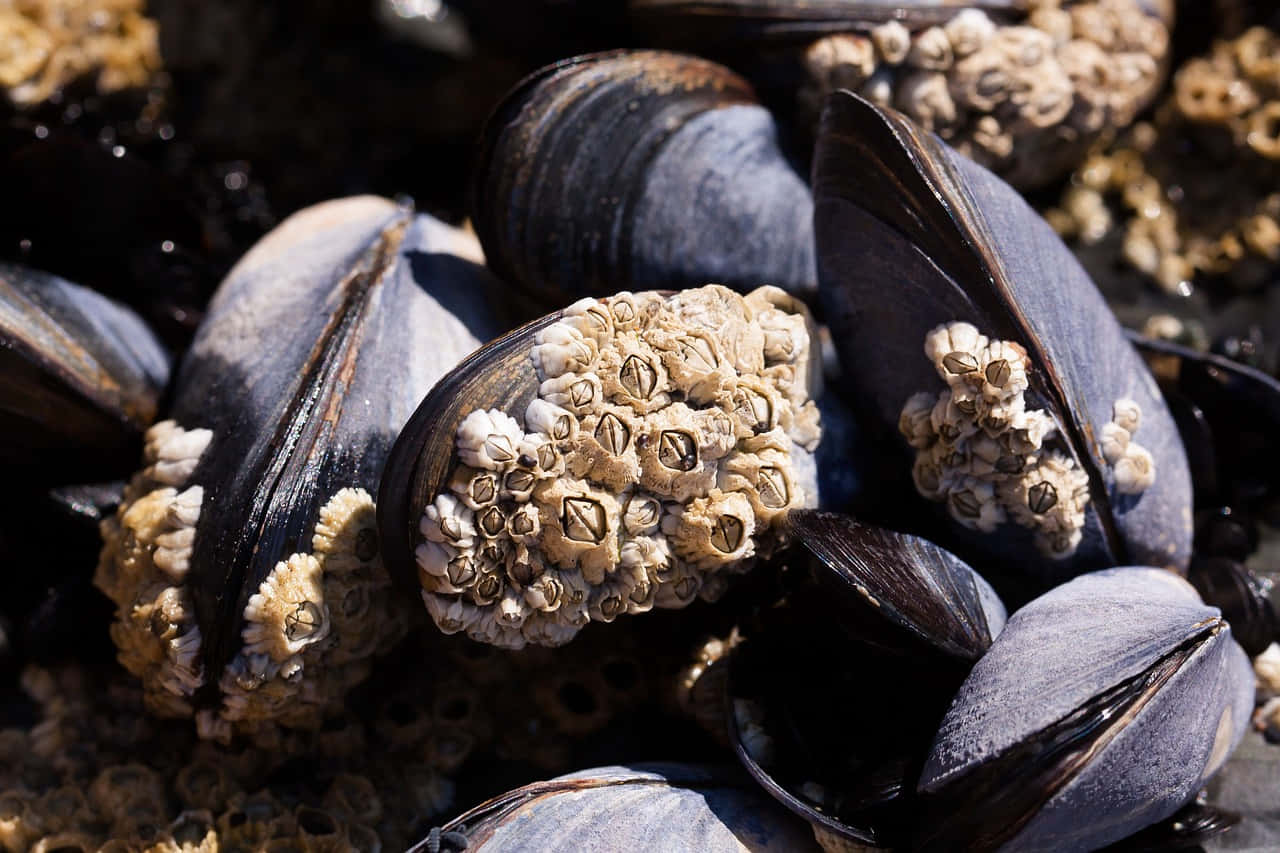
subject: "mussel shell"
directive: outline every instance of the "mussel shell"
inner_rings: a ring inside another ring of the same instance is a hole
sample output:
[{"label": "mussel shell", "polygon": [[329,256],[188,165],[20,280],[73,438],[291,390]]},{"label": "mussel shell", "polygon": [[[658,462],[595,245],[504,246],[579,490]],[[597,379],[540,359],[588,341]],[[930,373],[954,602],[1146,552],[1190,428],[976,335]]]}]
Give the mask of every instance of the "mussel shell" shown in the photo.
[{"label": "mussel shell", "polygon": [[[922,346],[928,332],[941,324],[965,320],[993,339],[1013,340],[1025,347],[1031,363],[1027,407],[1047,409],[1077,466],[1088,475],[1090,501],[1081,544],[1068,559],[1053,560],[1038,553],[1012,526],[995,536],[975,536],[951,523],[966,545],[950,546],[976,562],[1014,564],[1046,581],[1060,580],[1083,571],[1137,561],[1185,570],[1191,551],[1191,482],[1176,427],[1148,370],[1134,352],[1100,294],[1064,244],[1009,185],[896,114],[842,90],[828,98],[814,164],[815,218],[821,297],[846,371],[848,392],[860,401],[879,432],[868,436],[905,449],[903,440],[889,436],[907,398],[917,391],[937,391],[942,385]],[[1143,415],[1138,439],[1155,460],[1156,480],[1139,496],[1119,495],[1098,441],[1117,399],[1136,400]],[[889,520],[895,526],[918,526],[916,517]],[[907,511],[922,516],[923,499]],[[910,464],[904,452],[901,470],[906,477]]]},{"label": "mussel shell", "polygon": [[[729,714],[729,736],[740,762],[770,794],[823,832],[848,840],[897,846],[907,840],[914,810],[914,789],[930,740],[956,689],[1005,624],[1004,606],[985,580],[955,556],[924,540],[861,524],[832,513],[794,509],[787,518],[788,531],[817,557],[813,566],[814,581],[788,593],[786,604],[768,611],[730,658],[728,688],[734,713]],[[736,710],[744,699],[761,719],[752,722],[772,741],[772,759],[765,760],[751,747]],[[801,787],[816,782],[828,801],[816,802]]]},{"label": "mussel shell", "polygon": [[479,267],[457,254],[451,229],[380,198],[360,197],[317,205],[293,216],[253,247],[222,283],[179,374],[172,417],[187,428],[211,428],[214,436],[190,479],[205,488],[189,573],[207,673],[220,673],[239,645],[244,605],[277,562],[306,547],[322,504],[343,487],[359,487],[373,493],[393,439],[415,405],[443,373],[504,325],[498,313],[511,301]]},{"label": "mussel shell", "polygon": [[770,283],[795,291],[815,287],[810,195],[805,183],[783,159],[773,121],[744,80],[722,66],[689,56],[652,51],[624,51],[579,57],[538,70],[507,95],[488,122],[482,138],[472,200],[473,221],[491,267],[504,280],[530,288],[550,304],[562,305],[580,296],[718,282],[735,288]]},{"label": "mussel shell", "polygon": [[1207,603],[1219,608],[1232,627],[1233,634],[1246,653],[1252,657],[1262,654],[1273,642],[1280,641],[1280,621],[1270,597],[1271,583],[1258,577],[1241,563],[1225,557],[1198,557],[1193,561],[1187,578]]},{"label": "mussel shell", "polygon": [[1192,349],[1167,341],[1149,338],[1130,332],[1129,339],[1139,349],[1171,396],[1177,395],[1183,402],[1185,426],[1183,438],[1186,443],[1209,443],[1205,465],[1213,466],[1202,476],[1198,469],[1195,485],[1198,497],[1209,505],[1239,506],[1273,498],[1280,479],[1280,458],[1272,438],[1280,427],[1280,382],[1266,373],[1225,357]]},{"label": "mussel shell", "polygon": [[[444,825],[441,833],[459,833],[466,837],[468,851],[629,850],[769,851],[815,851],[819,849],[805,826],[761,796],[749,781],[730,771],[675,764],[639,764],[591,769],[528,785],[482,804]],[[411,850],[426,851],[424,841]]]},{"label": "mussel shell", "polygon": [[629,0],[630,15],[639,25],[660,33],[667,44],[703,44],[741,40],[798,41],[815,39],[833,33],[864,31],[890,20],[900,21],[913,29],[944,23],[966,8],[978,8],[998,19],[1016,19],[1026,14],[1027,0],[851,0],[677,0]]},{"label": "mussel shell", "polygon": [[1093,849],[1124,837],[1179,810],[1226,759],[1247,726],[1253,704],[1253,670],[1216,609],[1203,605],[1187,582],[1166,571],[1147,568],[1119,568],[1082,576],[1049,592],[1017,612],[960,689],[939,730],[919,784],[931,811],[918,840],[922,849],[954,849],[957,845],[1022,849]]},{"label": "mussel shell", "polygon": [[155,416],[169,372],[169,356],[141,319],[124,307],[96,293],[49,274],[13,264],[0,264],[0,435],[0,466],[51,467],[87,480],[97,473],[121,473],[129,467],[142,433]]}]

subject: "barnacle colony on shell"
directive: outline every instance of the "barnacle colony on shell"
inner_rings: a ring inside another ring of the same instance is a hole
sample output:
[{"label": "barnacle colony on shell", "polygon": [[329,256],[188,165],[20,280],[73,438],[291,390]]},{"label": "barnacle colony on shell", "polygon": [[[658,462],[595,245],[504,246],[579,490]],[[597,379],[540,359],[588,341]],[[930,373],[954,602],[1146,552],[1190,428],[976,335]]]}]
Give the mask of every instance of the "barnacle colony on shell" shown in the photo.
[{"label": "barnacle colony on shell", "polygon": [[797,475],[792,453],[815,449],[820,435],[817,408],[809,398],[809,336],[804,308],[776,288],[761,288],[744,297],[715,285],[667,296],[651,292],[581,300],[536,334],[530,353],[539,389],[523,412],[475,409],[456,428],[456,460],[446,485],[424,508],[415,555],[425,603],[440,629],[501,646],[561,645],[590,621],[611,621],[620,614],[685,606],[698,596],[712,600],[724,589],[725,575],[746,570],[755,556],[768,555],[780,543],[773,522],[811,497]]},{"label": "barnacle colony on shell", "polygon": [[[989,339],[970,323],[954,322],[934,328],[925,339],[925,353],[949,387],[940,393],[920,392],[905,401],[898,428],[917,452],[912,476],[920,494],[934,501],[945,501],[952,517],[964,526],[989,534],[1008,519],[1033,531],[1040,551],[1053,558],[1069,557],[1080,543],[1090,496],[1088,477],[1065,452],[1044,445],[1055,437],[1056,425],[1046,412],[1025,406],[1030,362],[1018,343]],[[1138,495],[1155,480],[1152,455],[1130,439],[1140,420],[1140,408],[1130,399],[1117,400],[1112,421],[1101,431],[1104,456],[1114,467],[1118,492]]]}]

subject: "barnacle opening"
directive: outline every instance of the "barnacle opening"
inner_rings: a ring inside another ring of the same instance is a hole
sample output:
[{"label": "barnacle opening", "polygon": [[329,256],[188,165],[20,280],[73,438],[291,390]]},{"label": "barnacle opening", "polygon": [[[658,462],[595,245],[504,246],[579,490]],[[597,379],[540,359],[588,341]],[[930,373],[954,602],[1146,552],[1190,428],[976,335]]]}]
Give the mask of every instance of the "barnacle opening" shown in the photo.
[{"label": "barnacle opening", "polygon": [[415,554],[425,605],[440,629],[507,648],[567,643],[585,624],[652,609],[683,607],[699,596],[713,600],[725,587],[725,575],[747,570],[756,556],[770,554],[781,542],[772,522],[807,498],[790,462],[795,445],[812,451],[820,436],[816,406],[809,398],[809,333],[803,309],[775,288],[761,288],[745,297],[714,285],[666,297],[649,292],[578,301],[538,334],[530,355],[540,383],[538,394],[523,413],[474,410],[461,421],[456,434],[457,458],[447,486],[423,511]]},{"label": "barnacle opening", "polygon": [[202,665],[200,628],[196,625],[191,589],[185,584],[203,501],[203,488],[190,480],[213,435],[209,430],[183,428],[169,420],[154,425],[146,434],[143,470],[131,480],[116,516],[101,523],[104,545],[93,582],[117,605],[116,619],[110,630],[123,666],[142,679],[147,706],[162,716],[194,717],[201,736],[227,741],[236,730],[271,721],[294,727],[316,727],[327,709],[367,676],[372,657],[398,640],[407,627],[399,611],[391,605],[390,582],[379,561],[373,501],[364,489],[341,489],[321,508],[311,539],[311,553],[294,553],[281,559],[248,600],[243,611],[242,647],[217,677],[221,706],[196,710],[192,698],[210,679]]}]

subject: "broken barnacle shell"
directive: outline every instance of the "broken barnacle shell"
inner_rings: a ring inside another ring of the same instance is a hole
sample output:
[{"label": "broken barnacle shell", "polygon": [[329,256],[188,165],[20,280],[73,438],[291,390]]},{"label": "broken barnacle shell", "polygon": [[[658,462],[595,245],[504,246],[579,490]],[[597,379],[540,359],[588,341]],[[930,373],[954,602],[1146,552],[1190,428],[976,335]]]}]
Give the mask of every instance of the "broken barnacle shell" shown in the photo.
[{"label": "broken barnacle shell", "polygon": [[[105,543],[94,582],[118,607],[112,631],[123,664],[142,679],[149,708],[165,716],[194,716],[203,737],[227,738],[239,728],[277,722],[292,726],[317,726],[325,710],[368,673],[372,655],[397,639],[405,627],[405,613],[396,610],[380,557],[371,494],[396,431],[435,379],[494,332],[495,283],[474,262],[476,246],[459,232],[379,198],[361,197],[321,204],[296,214],[268,235],[233,269],[219,289],[178,377],[171,417],[148,430],[142,470],[135,476],[116,516],[102,524]],[[465,531],[444,519],[436,530],[444,546],[473,534],[469,510],[451,495],[441,496],[440,507],[468,514]],[[515,448],[495,440],[467,457],[478,465],[495,465]]]},{"label": "broken barnacle shell", "polygon": [[785,601],[765,612],[729,660],[730,739],[740,760],[767,791],[825,835],[868,844],[897,846],[906,842],[914,816],[913,787],[930,740],[954,692],[1005,624],[1005,607],[987,582],[952,554],[923,539],[863,525],[833,513],[796,509],[787,517],[787,530],[814,555],[811,577],[788,591]]},{"label": "broken barnacle shell", "polygon": [[[482,348],[434,387],[402,432],[389,458],[380,488],[378,523],[387,566],[406,587],[418,590],[440,629],[501,646],[562,645],[587,623],[660,607],[683,607],[699,596],[713,600],[728,577],[780,548],[779,523],[787,511],[816,502],[815,467],[810,460],[819,436],[808,313],[803,304],[774,287],[759,288],[744,297],[716,284],[668,295],[648,292],[582,300]],[[480,510],[455,498],[459,472],[485,471],[504,481],[528,474],[529,485]],[[548,403],[543,394],[560,394],[580,376],[594,376],[592,397],[575,411]]]},{"label": "broken barnacle shell", "polygon": [[[880,426],[876,438],[916,456],[915,479],[921,496],[946,505],[951,518],[944,541],[960,553],[981,555],[983,567],[1027,574],[1046,584],[1081,572],[1136,561],[1185,571],[1191,552],[1191,481],[1185,454],[1159,389],[1091,281],[1065,246],[1008,185],[892,111],[881,109],[849,93],[835,93],[829,100],[815,160],[816,218],[821,295],[845,371],[846,390]],[[1140,445],[1110,461],[1116,438],[1105,429],[1140,412]],[[908,499],[903,506],[869,508],[886,523],[916,526],[921,504]],[[901,477],[912,463],[897,456],[884,477]],[[929,425],[919,415],[929,403],[926,393],[938,401]],[[897,283],[887,298],[885,282]]]},{"label": "broken barnacle shell", "polygon": [[638,764],[595,768],[531,784],[489,800],[446,823],[410,849],[410,853],[454,849],[475,851],[575,849],[594,853],[622,849],[646,850],[669,849],[709,851],[812,851],[819,850],[802,823],[764,799],[747,778],[725,770],[675,764]]},{"label": "broken barnacle shell", "polygon": [[[812,243],[812,201],[805,181],[782,157],[772,116],[757,101],[747,82],[722,66],[692,57],[653,51],[620,51],[579,57],[543,68],[521,82],[497,108],[483,132],[472,201],[472,217],[489,263],[501,279],[528,288],[554,305],[582,296],[642,286],[695,286],[711,281],[746,289],[766,280],[793,291],[812,291],[816,283]],[[634,309],[624,301],[616,309],[625,313]]]},{"label": "broken barnacle shell", "polygon": [[1253,670],[1218,611],[1203,604],[1187,582],[1160,569],[1128,567],[1087,574],[1049,592],[1017,611],[961,687],[941,725],[919,782],[925,809],[914,841],[918,849],[1095,849],[1125,837],[1180,810],[1224,763],[1246,729],[1253,706]]},{"label": "broken barnacle shell", "polygon": [[125,454],[136,453],[143,432],[156,416],[160,396],[169,376],[169,356],[142,320],[128,309],[88,289],[49,274],[13,264],[0,264],[0,427],[6,439],[0,444],[0,461],[7,470],[38,467],[41,480],[49,483],[65,475],[84,478],[122,474],[112,465]]}]

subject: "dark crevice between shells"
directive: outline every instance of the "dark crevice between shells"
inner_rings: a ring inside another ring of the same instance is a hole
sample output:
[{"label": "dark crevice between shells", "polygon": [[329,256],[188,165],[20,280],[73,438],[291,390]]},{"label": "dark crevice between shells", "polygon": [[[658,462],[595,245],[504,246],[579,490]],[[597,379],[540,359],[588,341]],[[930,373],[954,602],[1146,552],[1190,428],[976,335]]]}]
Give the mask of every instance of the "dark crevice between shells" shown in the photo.
[{"label": "dark crevice between shells", "polygon": [[1216,617],[1204,625],[1203,629],[1137,675],[1100,694],[1074,712],[1038,733],[1033,740],[1021,742],[987,763],[949,781],[944,789],[924,797],[925,818],[915,846],[922,851],[965,849],[994,849],[1014,838],[1049,800],[1073,779],[1078,770],[1099,754],[1205,644],[1223,627]]},{"label": "dark crevice between shells", "polygon": [[841,91],[831,96],[824,112],[814,167],[815,185],[826,184],[819,193],[850,200],[896,230],[949,280],[972,284],[958,289],[1000,337],[1023,343],[1035,369],[1027,373],[1033,389],[1051,404],[1054,415],[1088,478],[1092,501],[1114,566],[1129,563],[1128,550],[1118,529],[1102,472],[1090,448],[1098,446],[1090,426],[1078,419],[1073,403],[1027,318],[1018,307],[1009,284],[1009,275],[999,257],[985,249],[995,243],[976,205],[937,137],[922,132],[896,112],[878,109],[851,92]]},{"label": "dark crevice between shells", "polygon": [[[239,648],[242,613],[247,600],[280,559],[310,543],[308,536],[319,509],[316,492],[334,451],[334,429],[343,408],[359,352],[361,338],[378,285],[393,266],[409,220],[403,215],[385,226],[378,241],[366,251],[358,268],[337,287],[341,297],[307,358],[278,419],[274,434],[246,449],[243,468],[222,495],[208,494],[199,522],[190,568],[196,619],[202,635],[202,658],[205,682],[195,696],[196,707],[213,707],[220,700],[219,679]],[[194,482],[203,482],[198,468]],[[205,458],[216,456],[211,446]]]}]

